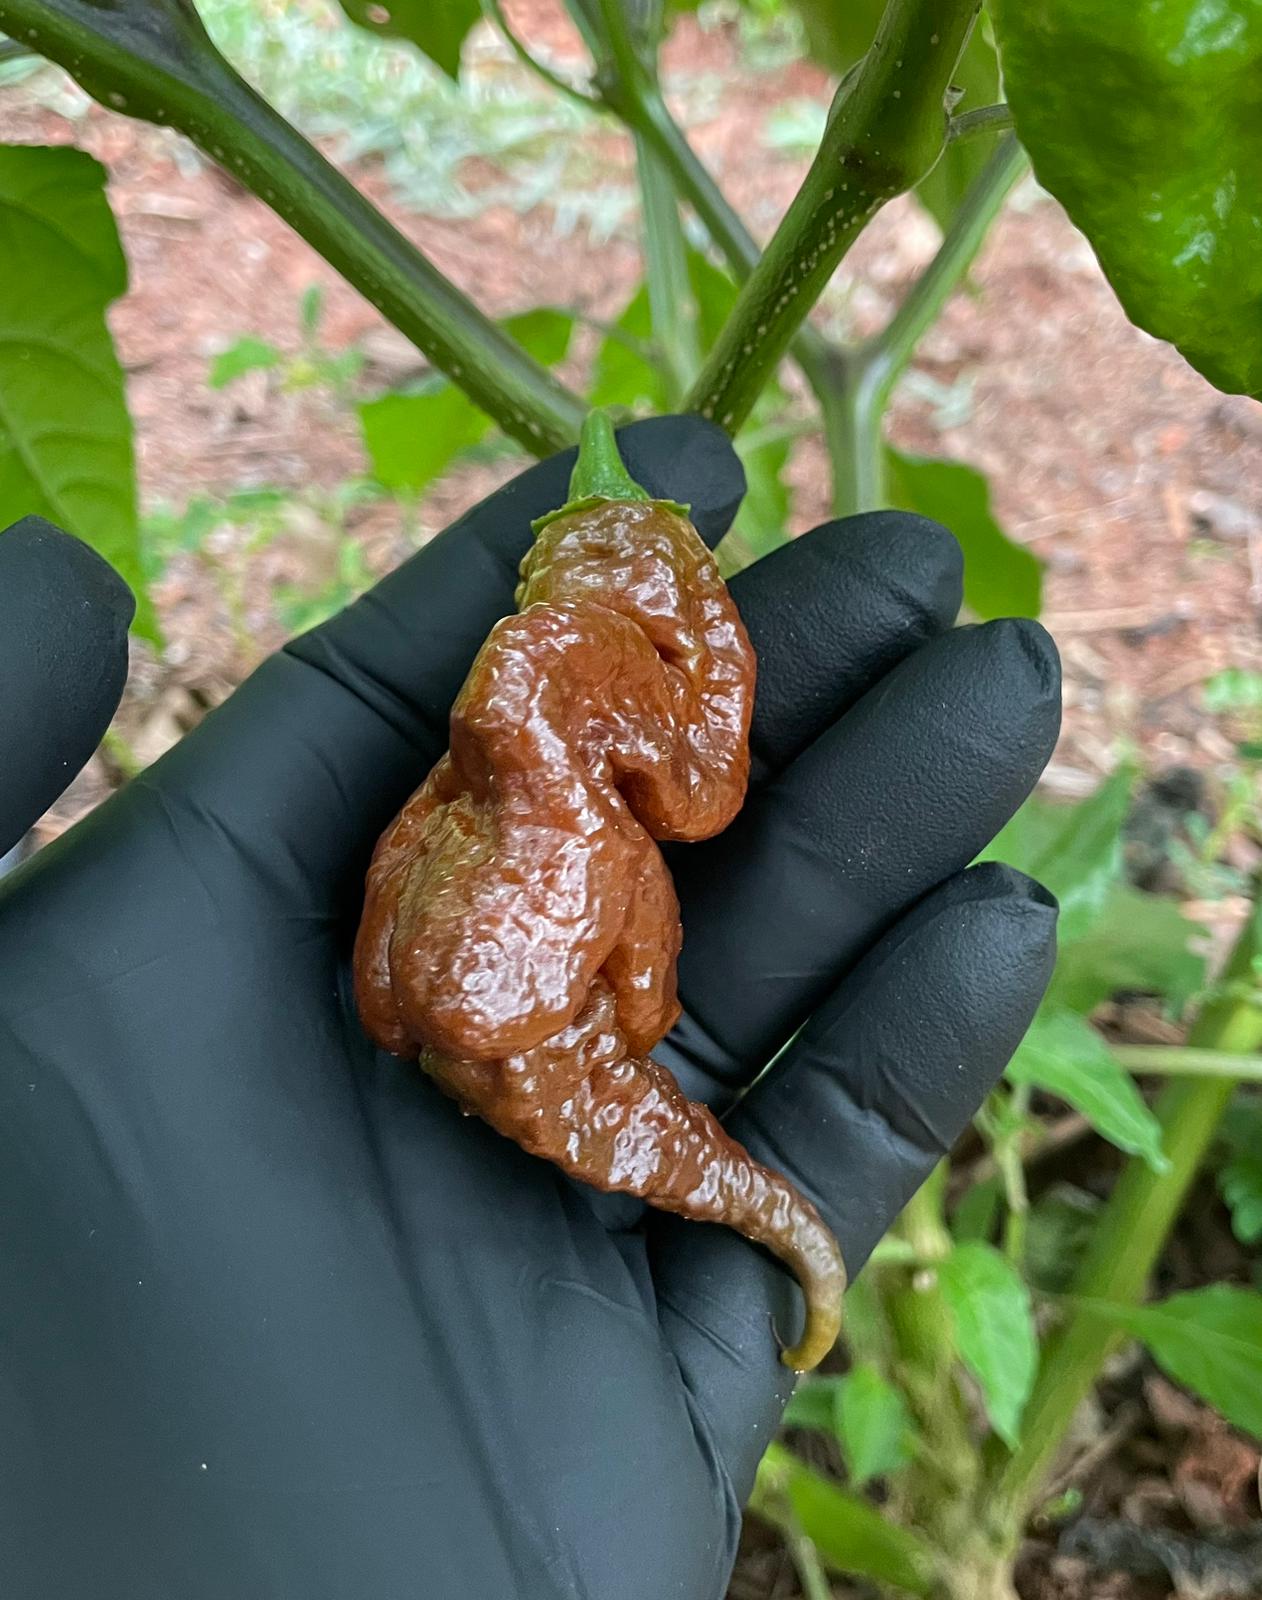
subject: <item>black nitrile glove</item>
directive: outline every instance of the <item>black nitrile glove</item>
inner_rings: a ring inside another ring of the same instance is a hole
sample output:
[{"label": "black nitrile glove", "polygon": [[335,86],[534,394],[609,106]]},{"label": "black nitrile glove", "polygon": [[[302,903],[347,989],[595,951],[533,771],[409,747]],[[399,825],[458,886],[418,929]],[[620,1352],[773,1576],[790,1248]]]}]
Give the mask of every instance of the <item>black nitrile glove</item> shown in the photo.
[{"label": "black nitrile glove", "polygon": [[[564,501],[571,456],[521,475],[353,607],[273,658],[181,745],[0,887],[0,1596],[45,1600],[719,1600],[734,1556],[741,1503],[792,1383],[776,1352],[798,1329],[799,1293],[782,1268],[726,1229],[687,1223],[587,1190],[460,1113],[416,1068],[370,1049],[351,1006],[348,964],[367,858],[380,831],[445,747],[447,708],[491,622],[508,610],[531,519]],[[725,1106],[798,1028],[792,1047],[728,1118],[729,1130],[816,1200],[853,1271],[970,1117],[1024,1031],[1050,972],[1055,908],[1039,886],[998,866],[965,869],[1036,781],[1058,729],[1058,663],[1044,632],[1026,621],[955,630],[961,555],[935,524],[889,512],[823,527],[742,573],[731,585],[761,657],[752,797],[738,822],[714,843],[672,850],[686,925],[680,985],[687,1018],[661,1053],[690,1091]],[[623,434],[629,470],[655,493],[684,500],[711,542],[728,526],[743,487],[741,469],[719,431],[695,419],[659,418]],[[78,690],[84,737],[64,728],[67,686],[15,665],[5,688],[26,707],[0,757],[10,834],[49,798],[27,771],[29,727],[52,726],[78,760],[100,730],[100,661],[85,660]],[[43,569],[0,590],[6,638],[42,603]]]}]

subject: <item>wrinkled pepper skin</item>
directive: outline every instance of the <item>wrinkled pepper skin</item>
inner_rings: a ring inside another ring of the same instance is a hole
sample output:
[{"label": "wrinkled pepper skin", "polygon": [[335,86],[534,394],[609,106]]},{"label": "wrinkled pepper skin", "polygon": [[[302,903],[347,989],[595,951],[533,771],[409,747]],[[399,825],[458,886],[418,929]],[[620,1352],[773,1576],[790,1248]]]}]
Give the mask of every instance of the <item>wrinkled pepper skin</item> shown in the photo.
[{"label": "wrinkled pepper skin", "polygon": [[1221,390],[1262,396],[1262,0],[996,0],[992,7],[1008,101],[1039,180],[1061,203],[1092,244],[1106,274],[1132,322],[1175,345],[1189,362]]},{"label": "wrinkled pepper skin", "polygon": [[623,1191],[690,1218],[725,1223],[779,1255],[798,1275],[807,1298],[807,1330],[784,1360],[801,1371],[817,1363],[836,1340],[845,1272],[834,1240],[810,1203],[727,1135],[709,1109],[685,1099],[670,1073],[648,1055],[680,1015],[674,975],[682,935],[674,886],[655,841],[704,839],[729,824],[746,793],[755,662],[751,645],[711,554],[680,510],[660,502],[600,499],[548,521],[523,563],[518,612],[495,625],[451,710],[451,748],[383,836],[372,859],[354,961],[357,1006],[367,1032],[382,1049],[415,1059],[443,1089],[506,1136],[598,1189]]}]

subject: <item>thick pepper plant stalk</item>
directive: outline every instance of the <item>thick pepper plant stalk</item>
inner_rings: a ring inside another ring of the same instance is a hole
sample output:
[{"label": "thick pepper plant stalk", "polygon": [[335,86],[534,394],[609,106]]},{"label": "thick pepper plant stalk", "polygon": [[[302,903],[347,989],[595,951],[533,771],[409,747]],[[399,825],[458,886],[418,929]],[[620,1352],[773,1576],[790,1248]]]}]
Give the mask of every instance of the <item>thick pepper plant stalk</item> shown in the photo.
[{"label": "thick pepper plant stalk", "polygon": [[944,148],[949,123],[945,97],[981,0],[889,0],[871,49],[855,72],[842,83],[820,148],[803,184],[749,281],[689,396],[689,406],[734,433],[747,418],[761,390],[848,249],[874,214],[891,198],[912,188],[932,167]]},{"label": "thick pepper plant stalk", "polygon": [[177,128],[280,215],[510,435],[539,457],[574,442],[585,414],[582,403],[482,312],[239,76],[213,45],[190,0],[0,0],[0,29],[64,67],[99,103],[148,121]]}]

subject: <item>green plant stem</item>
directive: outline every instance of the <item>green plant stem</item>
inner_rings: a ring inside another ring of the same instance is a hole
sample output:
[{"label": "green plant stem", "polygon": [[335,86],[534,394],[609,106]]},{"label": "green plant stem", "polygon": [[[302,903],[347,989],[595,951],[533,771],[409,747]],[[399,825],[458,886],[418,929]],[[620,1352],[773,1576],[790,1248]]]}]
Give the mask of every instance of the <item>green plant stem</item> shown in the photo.
[{"label": "green plant stem", "polygon": [[918,345],[978,252],[1008,192],[1024,170],[1026,157],[1014,138],[1005,139],[969,189],[937,253],[883,331],[858,347],[838,353],[836,401],[825,413],[825,428],[831,456],[835,464],[834,512],[841,516],[879,508],[886,503],[882,420],[896,384]]},{"label": "green plant stem", "polygon": [[885,1309],[892,1334],[897,1372],[926,1448],[922,1456],[908,1467],[901,1489],[929,1535],[947,1552],[958,1550],[965,1537],[970,1490],[976,1474],[978,1458],[970,1437],[967,1415],[954,1372],[953,1349],[945,1331],[951,1326],[950,1315],[931,1264],[946,1258],[953,1248],[943,1209],[949,1169],[943,1161],[903,1211],[894,1230],[921,1265],[897,1274],[892,1271],[882,1276]]},{"label": "green plant stem", "polygon": [[343,176],[246,84],[214,47],[187,0],[118,0],[109,7],[64,7],[49,0],[0,0],[0,27],[27,39],[43,54],[61,64],[102,104],[180,130],[282,217],[510,435],[541,457],[575,440],[586,407],[468,299]]},{"label": "green plant stem", "polygon": [[516,57],[531,71],[556,92],[590,111],[599,112],[602,108],[601,102],[560,76],[534,55],[514,30],[508,20],[500,0],[481,0],[483,14],[502,36]]},{"label": "green plant stem", "polygon": [[1235,1082],[1262,1083],[1262,1054],[1232,1054],[1219,1049],[1170,1046],[1113,1045],[1110,1051],[1130,1072],[1180,1078],[1229,1078]]},{"label": "green plant stem", "polygon": [[[1140,1300],[1161,1250],[1238,1082],[1232,1075],[1178,1080],[1167,1087],[1155,1108],[1170,1169],[1158,1175],[1138,1157],[1129,1159],[1094,1229],[1090,1247],[1070,1291],[1073,1297],[1133,1305]],[[1078,1308],[1048,1344],[1023,1422],[1021,1445],[1005,1463],[996,1452],[991,1458],[993,1493],[987,1499],[1013,1545],[1078,1408],[1097,1379],[1102,1364],[1122,1336],[1091,1310]],[[1224,986],[1231,991],[1205,1007],[1191,1033],[1190,1049],[1252,1056],[1262,1049],[1262,993],[1238,995],[1233,991],[1258,981],[1257,964],[1262,946],[1262,913],[1256,910],[1229,959]]]},{"label": "green plant stem", "polygon": [[1005,103],[974,109],[952,118],[947,133],[948,143],[963,142],[982,135],[1011,129],[1013,125],[1011,110]]},{"label": "green plant stem", "polygon": [[738,429],[845,253],[874,213],[892,197],[913,187],[930,169],[943,148],[948,123],[943,99],[977,11],[978,0],[889,0],[870,51],[836,100],[821,146],[800,190],[746,285],[689,398],[690,408],[712,417],[732,433]]},{"label": "green plant stem", "polygon": [[876,370],[874,380],[882,409],[887,402],[894,386],[911,359],[920,341],[940,316],[946,302],[972,264],[1009,192],[1027,167],[1027,157],[1014,136],[1006,136],[968,190],[936,254],[882,332],[865,347],[865,357]]},{"label": "green plant stem", "polygon": [[14,61],[29,59],[33,57],[38,53],[17,40],[7,39],[0,39],[0,66]]}]

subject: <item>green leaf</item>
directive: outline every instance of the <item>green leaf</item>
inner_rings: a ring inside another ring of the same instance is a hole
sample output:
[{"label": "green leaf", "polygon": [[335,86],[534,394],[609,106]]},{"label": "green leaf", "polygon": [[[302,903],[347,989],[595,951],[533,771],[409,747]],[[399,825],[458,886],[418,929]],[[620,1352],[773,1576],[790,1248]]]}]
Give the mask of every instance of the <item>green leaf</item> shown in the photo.
[{"label": "green leaf", "polygon": [[[592,406],[661,411],[667,406],[666,388],[653,357],[653,329],[647,286],[641,282],[601,344],[595,357],[589,401]],[[699,341],[704,354],[714,344],[738,293],[732,280],[698,251],[687,252],[689,275],[697,308]]]},{"label": "green leaf", "polygon": [[72,532],[99,551],[134,589],[137,600],[136,631],[156,642],[160,631],[145,588],[135,484],[131,424],[126,405],[123,377],[106,323],[106,309],[127,288],[126,264],[106,197],[104,168],[75,148],[0,147],[0,255],[3,293],[0,297],[0,528],[35,513]]},{"label": "green leaf", "polygon": [[835,1397],[837,1434],[853,1486],[858,1490],[875,1478],[895,1473],[908,1463],[912,1453],[912,1424],[909,1412],[900,1391],[888,1382],[874,1365],[866,1363],[857,1366],[843,1378]]},{"label": "green leaf", "polygon": [[812,1540],[824,1561],[833,1569],[893,1585],[912,1594],[926,1596],[935,1591],[938,1559],[931,1546],[912,1530],[901,1526],[858,1496],[845,1491],[803,1463],[784,1447],[772,1444],[761,1463],[750,1509],[784,1527],[788,1510],[793,1523]]},{"label": "green leaf", "polygon": [[999,1216],[1003,1192],[1000,1178],[994,1176],[973,1184],[960,1199],[950,1219],[950,1229],[953,1239],[958,1243],[973,1241],[987,1242],[992,1236]]},{"label": "green leaf", "polygon": [[778,438],[759,443],[743,443],[738,437],[736,447],[746,473],[747,491],[737,516],[735,529],[754,560],[786,542],[790,495],[781,475],[788,460],[790,446],[786,438]]},{"label": "green leaf", "polygon": [[[491,429],[491,421],[473,402],[445,379],[433,378],[417,392],[389,394],[361,405],[359,412],[364,442],[376,480],[387,488],[419,494],[441,477],[461,454],[480,442]],[[563,359],[568,350],[574,319],[568,314],[548,307],[505,318],[501,325],[538,359],[550,363]]]},{"label": "green leaf", "polygon": [[305,290],[300,300],[299,311],[300,325],[308,341],[312,341],[316,338],[324,313],[324,292],[321,286],[313,284]]},{"label": "green leaf", "polygon": [[1064,1293],[1070,1288],[1093,1233],[1102,1205],[1095,1196],[1068,1183],[1057,1183],[1034,1200],[1028,1213],[1025,1238],[1024,1270],[1028,1280],[1034,1287],[1050,1293]]},{"label": "green leaf", "polygon": [[1151,334],[1174,344],[1190,363],[1221,389],[1257,396],[1262,393],[1262,151],[1258,84],[1262,77],[1262,5],[1256,0],[1144,0],[994,0],[993,9],[1008,102],[1040,183],[1058,199],[1091,243],[1129,318]]},{"label": "green leaf", "polygon": [[1019,1442],[1021,1417],[1034,1380],[1038,1353],[1029,1293],[1013,1265],[997,1250],[983,1242],[958,1244],[938,1268],[939,1287],[953,1317],[955,1345],[961,1360],[979,1384],[992,1427],[1011,1449]]},{"label": "green leaf", "polygon": [[480,0],[381,0],[340,0],[343,11],[358,25],[378,35],[401,38],[411,42],[453,79],[458,77],[463,41],[481,16]]},{"label": "green leaf", "polygon": [[1213,714],[1225,714],[1262,711],[1262,673],[1241,668],[1227,668],[1208,678],[1203,687],[1205,709]]},{"label": "green leaf", "polygon": [[1086,800],[1070,805],[1033,799],[1026,803],[978,858],[1004,862],[1040,880],[1056,896],[1060,906],[1058,932],[1062,946],[1081,936],[1102,912],[1109,894],[1122,875],[1121,828],[1128,814],[1134,778],[1133,768],[1122,766]]},{"label": "green leaf", "polygon": [[437,480],[463,451],[478,443],[490,429],[490,420],[472,401],[445,381],[438,381],[421,393],[387,395],[359,407],[364,441],[375,478],[387,488],[420,493]]},{"label": "green leaf", "polygon": [[500,324],[529,354],[546,366],[553,366],[564,360],[568,352],[574,326],[574,317],[569,313],[552,307],[541,307],[504,318]]},{"label": "green leaf", "polygon": [[1172,1297],[1161,1303],[1143,1307],[1130,1307],[1089,1300],[1084,1305],[1142,1340],[1166,1374],[1216,1408],[1231,1423],[1262,1440],[1262,1294],[1226,1285],[1217,1285]]},{"label": "green leaf", "polygon": [[1060,955],[1048,994],[1049,1001],[1086,1016],[1107,998],[1124,991],[1161,995],[1176,1015],[1204,982],[1205,958],[1189,949],[1190,941],[1206,931],[1186,918],[1176,901],[1116,884],[1108,892],[1095,919],[1061,943]]},{"label": "green leaf", "polygon": [[244,336],[214,358],[209,372],[208,383],[212,389],[220,389],[251,371],[274,369],[282,362],[282,354],[278,348],[266,341],[253,336]]},{"label": "green leaf", "polygon": [[1029,1084],[1055,1095],[1083,1114],[1101,1135],[1123,1151],[1140,1156],[1156,1172],[1166,1172],[1170,1165],[1162,1150],[1160,1125],[1140,1095],[1133,1080],[1110,1053],[1102,1038],[1080,1015],[1044,1003],[1006,1071],[1010,1082]]},{"label": "green leaf", "polygon": [[782,1419],[782,1426],[824,1432],[832,1435],[836,1433],[838,1395],[843,1379],[832,1375],[811,1375],[800,1381],[790,1398]]},{"label": "green leaf", "polygon": [[1031,552],[1012,542],[995,520],[991,510],[989,486],[982,475],[965,464],[911,456],[887,447],[887,473],[891,505],[937,520],[952,531],[962,547],[965,559],[964,594],[965,604],[981,619],[1009,616],[1037,617],[1042,605],[1042,564]]},{"label": "green leaf", "polygon": [[1230,1155],[1217,1172],[1218,1189],[1231,1213],[1233,1231],[1237,1239],[1246,1246],[1262,1242],[1262,1105],[1255,1101],[1232,1104],[1221,1129]]}]

